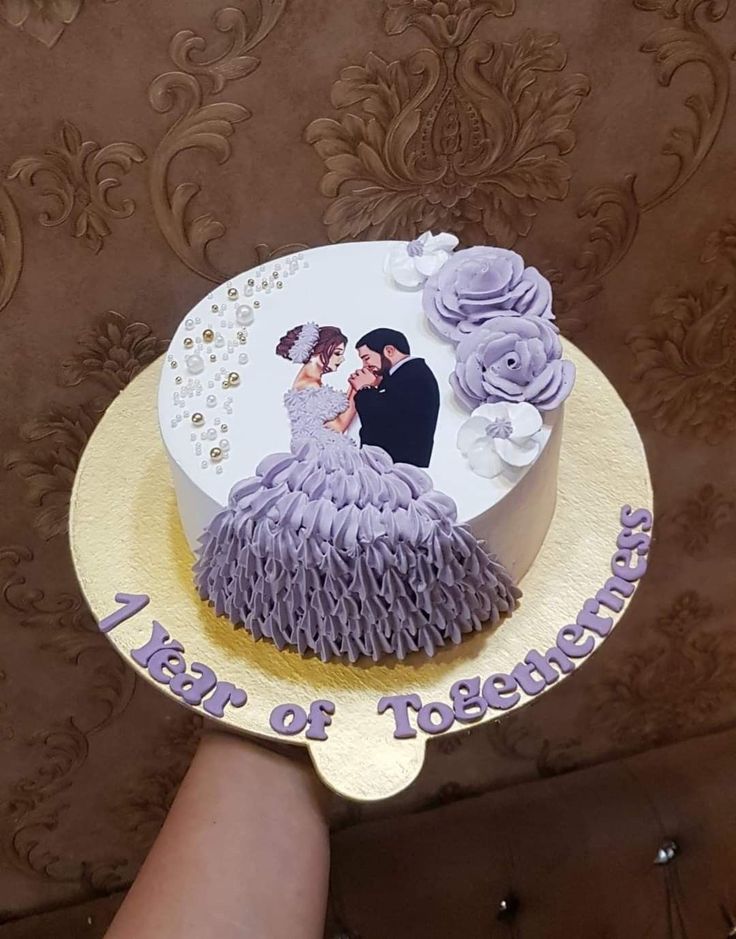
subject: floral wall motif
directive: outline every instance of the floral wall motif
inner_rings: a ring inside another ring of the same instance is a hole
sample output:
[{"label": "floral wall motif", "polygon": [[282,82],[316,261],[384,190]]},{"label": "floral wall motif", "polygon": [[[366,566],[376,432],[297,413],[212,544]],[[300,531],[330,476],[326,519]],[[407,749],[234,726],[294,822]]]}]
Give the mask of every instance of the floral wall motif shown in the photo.
[{"label": "floral wall motif", "polygon": [[426,229],[453,230],[470,243],[486,240],[509,248],[531,229],[540,202],[566,197],[571,171],[564,158],[576,141],[570,124],[582,98],[590,91],[586,76],[564,74],[567,57],[556,36],[527,30],[512,42],[469,41],[476,27],[487,15],[509,16],[515,4],[509,3],[439,4],[389,3],[384,23],[388,34],[401,34],[411,26],[421,30],[434,46],[389,63],[371,51],[362,65],[345,68],[332,90],[332,104],[339,109],[352,108],[339,120],[319,119],[308,126],[306,136],[328,168],[320,186],[323,194],[335,200],[323,215],[331,241],[360,237],[381,238],[413,238]]},{"label": "floral wall motif", "polygon": [[352,239],[408,237],[429,226],[454,230],[465,241],[513,245],[554,280],[559,323],[614,382],[641,427],[654,479],[658,525],[651,569],[633,609],[599,655],[541,701],[492,725],[431,744],[424,774],[412,789],[383,805],[333,807],[339,827],[384,814],[417,810],[720,729],[736,721],[731,583],[736,544],[736,207],[731,182],[736,164],[736,105],[730,90],[736,44],[736,10],[729,0],[627,0],[614,4],[567,0],[340,0],[240,0],[149,4],[145,29],[135,3],[88,0],[0,0],[0,81],[6,90],[0,145],[0,305],[4,358],[0,400],[0,742],[0,920],[110,892],[130,882],[165,813],[201,730],[196,720],[132,677],[98,634],[79,594],[66,543],[68,502],[75,469],[96,423],[114,396],[159,355],[183,314],[227,274],[305,246]]},{"label": "floral wall motif", "polygon": [[120,186],[120,180],[110,176],[99,178],[104,169],[114,167],[126,174],[134,163],[142,163],[146,156],[139,147],[130,143],[113,143],[102,147],[93,141],[83,141],[80,131],[71,122],[63,122],[58,133],[58,145],[46,149],[42,155],[20,157],[9,168],[7,179],[15,179],[32,188],[42,186],[42,196],[51,197],[51,206],[40,214],[39,221],[43,226],[54,227],[64,224],[73,214],[73,235],[78,238],[84,238],[89,248],[96,253],[103,247],[103,239],[111,233],[107,219],[129,217],[135,211],[135,203],[129,199],[123,199],[118,206],[110,202],[111,191]]},{"label": "floral wall motif", "polygon": [[[66,27],[76,19],[83,5],[83,0],[0,0],[0,18],[10,26],[23,29],[28,35],[41,42],[48,47],[53,46],[62,35]],[[118,0],[102,0],[107,3],[116,2]]]}]

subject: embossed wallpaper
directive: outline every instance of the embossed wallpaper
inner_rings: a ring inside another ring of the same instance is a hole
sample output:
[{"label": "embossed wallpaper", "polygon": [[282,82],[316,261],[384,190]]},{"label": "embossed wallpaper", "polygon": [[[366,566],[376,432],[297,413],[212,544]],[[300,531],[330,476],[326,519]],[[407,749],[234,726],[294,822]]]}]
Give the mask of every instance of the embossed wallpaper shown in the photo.
[{"label": "embossed wallpaper", "polygon": [[148,0],[0,0],[0,322],[3,347],[0,442],[3,479],[0,519],[0,921],[111,892],[130,882],[159,826],[196,742],[198,719],[138,682],[98,634],[77,590],[66,541],[68,498],[79,457],[98,419],[117,392],[163,351],[174,326],[211,284],[277,253],[341,240],[415,236],[426,228],[453,230],[466,242],[514,246],[554,281],[558,323],[609,376],[635,414],[651,461],[659,526],[651,570],[633,609],[600,654],[550,695],[497,723],[433,744],[422,779],[401,797],[371,808],[335,805],[336,824],[424,807],[727,727],[736,721],[736,638],[731,613],[736,527],[736,106],[731,87],[736,47],[736,11],[728,0],[299,0]]}]

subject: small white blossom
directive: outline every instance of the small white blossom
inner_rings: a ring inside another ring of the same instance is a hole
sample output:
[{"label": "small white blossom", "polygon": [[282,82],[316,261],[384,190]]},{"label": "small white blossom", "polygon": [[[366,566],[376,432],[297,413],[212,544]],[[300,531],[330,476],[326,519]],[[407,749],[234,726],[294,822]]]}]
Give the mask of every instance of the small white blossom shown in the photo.
[{"label": "small white blossom", "polygon": [[416,239],[407,243],[402,243],[391,249],[385,261],[384,269],[396,285],[407,290],[417,290],[421,288],[429,276],[437,272],[447,260],[458,243],[458,238],[452,234],[442,233],[435,236],[430,232],[425,232]]},{"label": "small white blossom", "polygon": [[535,461],[541,450],[542,417],[537,408],[526,402],[519,403],[500,402],[483,404],[474,410],[471,416],[458,430],[457,446],[467,459],[473,472],[482,477],[492,478],[500,474],[506,466],[521,468],[529,465]]}]

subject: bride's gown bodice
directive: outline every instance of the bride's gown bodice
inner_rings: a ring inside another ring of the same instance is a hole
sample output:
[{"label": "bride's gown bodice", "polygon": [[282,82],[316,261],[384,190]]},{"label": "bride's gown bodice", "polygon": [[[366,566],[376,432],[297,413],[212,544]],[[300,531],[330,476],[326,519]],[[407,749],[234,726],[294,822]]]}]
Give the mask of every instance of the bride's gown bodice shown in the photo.
[{"label": "bride's gown bodice", "polygon": [[334,419],[348,408],[349,402],[347,394],[328,386],[321,386],[313,388],[288,390],[284,396],[284,402],[291,426],[292,445],[297,445],[306,441],[315,441],[321,448],[339,446],[355,447],[355,443],[350,437],[326,427],[325,423]]}]

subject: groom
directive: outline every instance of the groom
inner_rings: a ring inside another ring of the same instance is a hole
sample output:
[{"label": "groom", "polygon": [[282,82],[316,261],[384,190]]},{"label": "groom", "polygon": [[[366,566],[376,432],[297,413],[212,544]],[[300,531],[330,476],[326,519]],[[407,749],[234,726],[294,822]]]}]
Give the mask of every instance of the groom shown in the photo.
[{"label": "groom", "polygon": [[349,381],[355,392],[355,404],[361,423],[360,439],[363,446],[378,446],[387,451],[394,461],[407,463],[422,467],[429,467],[439,410],[439,388],[434,375],[423,359],[411,356],[409,342],[404,334],[389,328],[380,328],[371,331],[358,340],[356,348],[364,367],[351,374]]}]

